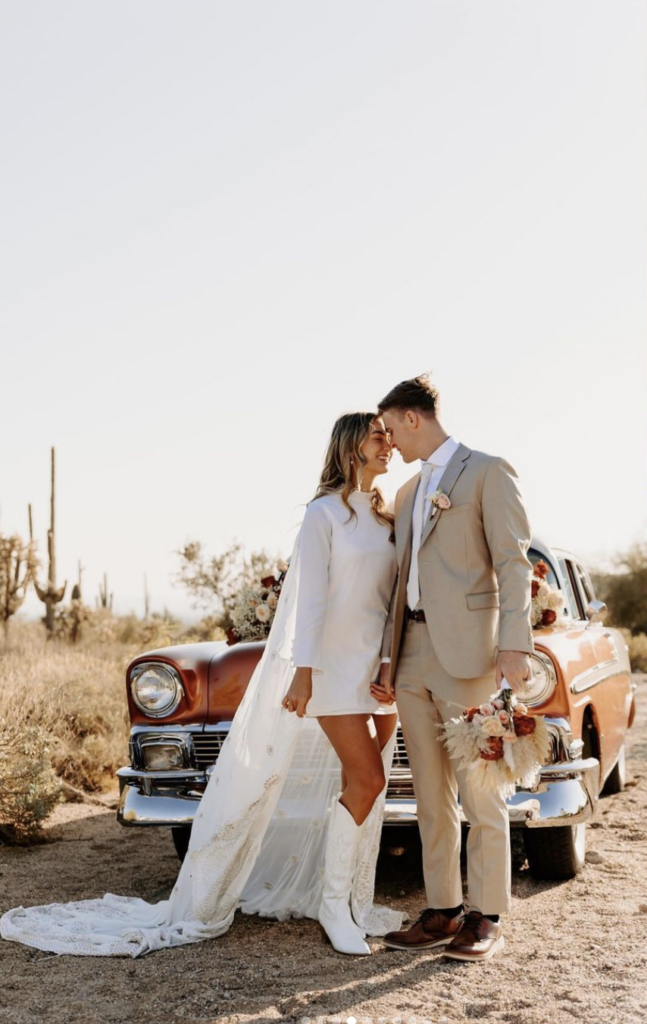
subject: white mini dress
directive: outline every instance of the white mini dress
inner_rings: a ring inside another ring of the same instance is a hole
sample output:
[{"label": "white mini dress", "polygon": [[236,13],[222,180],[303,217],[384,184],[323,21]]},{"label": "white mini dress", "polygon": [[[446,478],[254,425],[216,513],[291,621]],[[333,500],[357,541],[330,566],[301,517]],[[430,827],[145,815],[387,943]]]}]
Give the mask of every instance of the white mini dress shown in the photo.
[{"label": "white mini dress", "polygon": [[311,501],[307,508],[301,530],[301,575],[297,597],[295,635],[291,657],[295,666],[311,667],[313,671],[313,693],[306,710],[306,717],[360,713],[394,714],[397,706],[381,704],[370,694],[370,685],[379,675],[382,639],[397,571],[396,547],[390,540],[391,528],[377,520],[371,508],[371,494],[355,490],[348,499],[356,514],[352,519],[338,492]]}]

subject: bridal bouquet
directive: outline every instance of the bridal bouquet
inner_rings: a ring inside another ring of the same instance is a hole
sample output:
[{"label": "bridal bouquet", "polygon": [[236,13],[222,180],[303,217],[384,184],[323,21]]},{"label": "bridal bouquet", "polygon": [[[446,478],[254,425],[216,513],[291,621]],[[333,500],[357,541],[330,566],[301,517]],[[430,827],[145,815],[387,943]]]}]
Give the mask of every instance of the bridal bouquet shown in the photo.
[{"label": "bridal bouquet", "polygon": [[240,642],[248,642],[266,639],[269,634],[288,566],[287,562],[280,560],[274,575],[262,578],[257,584],[245,586],[240,591],[232,614],[233,626],[227,632],[227,642],[231,645]]},{"label": "bridal bouquet", "polygon": [[485,788],[499,790],[507,797],[515,793],[516,783],[525,788],[532,786],[549,752],[550,742],[548,731],[542,717],[529,714],[527,706],[517,700],[511,689],[507,687],[494,694],[486,704],[466,709],[460,717],[449,721],[443,726],[446,745],[452,758],[456,758],[460,765],[477,774],[479,784]]}]

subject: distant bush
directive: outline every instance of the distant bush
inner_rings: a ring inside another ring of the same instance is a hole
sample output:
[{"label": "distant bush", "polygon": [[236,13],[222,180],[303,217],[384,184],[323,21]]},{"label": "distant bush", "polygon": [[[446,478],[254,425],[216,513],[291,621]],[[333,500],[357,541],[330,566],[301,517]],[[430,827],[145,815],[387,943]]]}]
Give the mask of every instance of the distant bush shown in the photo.
[{"label": "distant bush", "polygon": [[632,670],[638,672],[647,672],[647,635],[643,633],[633,635],[628,629],[622,629],[622,632],[625,637],[627,643]]},{"label": "distant bush", "polygon": [[626,553],[619,556],[616,560],[617,572],[596,573],[593,577],[597,596],[608,605],[610,621],[615,625],[629,629],[634,636],[647,633],[647,543],[633,545]]}]

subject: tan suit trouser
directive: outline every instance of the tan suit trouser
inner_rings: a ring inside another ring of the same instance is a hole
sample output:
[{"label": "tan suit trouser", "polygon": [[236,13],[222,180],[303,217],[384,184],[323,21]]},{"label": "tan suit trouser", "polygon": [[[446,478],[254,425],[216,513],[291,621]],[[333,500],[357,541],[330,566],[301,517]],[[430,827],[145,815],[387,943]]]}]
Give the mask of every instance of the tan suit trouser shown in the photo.
[{"label": "tan suit trouser", "polygon": [[[459,792],[465,815],[470,825],[467,845],[468,905],[485,914],[503,914],[509,909],[511,872],[508,811],[503,797],[481,789],[472,782],[469,772],[460,768],[450,757],[442,740],[441,723],[460,714],[465,704],[456,705],[448,699],[453,682],[437,660],[426,624],[410,622],[406,627],[396,674],[396,700],[412,772],[423,852],[423,869],[428,907],[451,908],[464,902],[460,868],[461,828],[457,796]],[[482,702],[496,689],[494,674],[468,682],[473,705]],[[455,688],[464,693],[467,680]],[[435,683],[444,696],[433,693]]]}]

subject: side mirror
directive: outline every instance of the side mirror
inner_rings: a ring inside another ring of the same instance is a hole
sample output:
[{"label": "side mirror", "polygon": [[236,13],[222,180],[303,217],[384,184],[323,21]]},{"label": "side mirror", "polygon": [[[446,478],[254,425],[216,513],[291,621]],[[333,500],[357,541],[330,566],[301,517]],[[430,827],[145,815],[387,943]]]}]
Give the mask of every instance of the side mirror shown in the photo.
[{"label": "side mirror", "polygon": [[586,614],[590,623],[603,622],[607,614],[607,607],[604,602],[597,600],[591,600],[586,608]]}]

